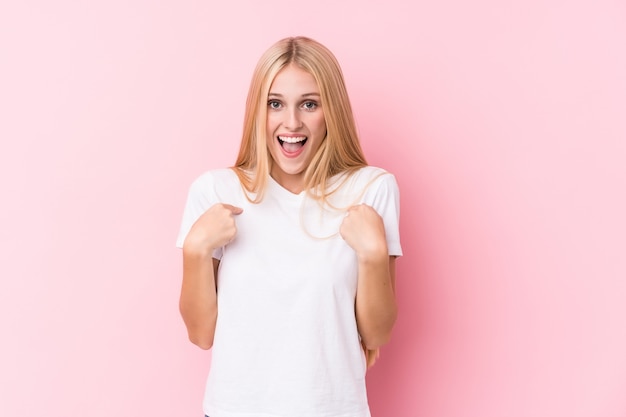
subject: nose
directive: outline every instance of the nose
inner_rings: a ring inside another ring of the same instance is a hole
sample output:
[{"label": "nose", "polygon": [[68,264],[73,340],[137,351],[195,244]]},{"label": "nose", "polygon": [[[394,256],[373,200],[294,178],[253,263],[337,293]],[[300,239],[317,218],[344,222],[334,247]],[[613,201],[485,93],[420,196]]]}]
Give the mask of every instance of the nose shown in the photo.
[{"label": "nose", "polygon": [[290,111],[285,112],[285,120],[282,122],[286,129],[292,130],[296,130],[302,127],[302,121],[298,112],[296,108],[288,110]]}]

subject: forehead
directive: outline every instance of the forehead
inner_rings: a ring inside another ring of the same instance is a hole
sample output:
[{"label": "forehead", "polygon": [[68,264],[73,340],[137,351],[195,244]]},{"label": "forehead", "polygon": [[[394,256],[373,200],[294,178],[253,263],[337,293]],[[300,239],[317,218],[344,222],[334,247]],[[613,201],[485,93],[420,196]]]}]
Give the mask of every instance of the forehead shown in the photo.
[{"label": "forehead", "polygon": [[294,64],[289,64],[278,72],[270,87],[270,94],[282,94],[280,95],[291,94],[297,95],[304,94],[319,93],[319,88],[317,83],[312,74]]}]

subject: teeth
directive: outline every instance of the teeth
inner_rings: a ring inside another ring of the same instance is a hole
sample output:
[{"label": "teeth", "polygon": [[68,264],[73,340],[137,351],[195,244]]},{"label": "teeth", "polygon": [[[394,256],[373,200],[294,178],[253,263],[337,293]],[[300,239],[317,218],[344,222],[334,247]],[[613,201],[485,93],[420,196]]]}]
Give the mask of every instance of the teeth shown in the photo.
[{"label": "teeth", "polygon": [[297,143],[302,141],[306,139],[306,137],[305,136],[299,137],[294,137],[278,136],[278,139],[284,142],[291,143]]}]

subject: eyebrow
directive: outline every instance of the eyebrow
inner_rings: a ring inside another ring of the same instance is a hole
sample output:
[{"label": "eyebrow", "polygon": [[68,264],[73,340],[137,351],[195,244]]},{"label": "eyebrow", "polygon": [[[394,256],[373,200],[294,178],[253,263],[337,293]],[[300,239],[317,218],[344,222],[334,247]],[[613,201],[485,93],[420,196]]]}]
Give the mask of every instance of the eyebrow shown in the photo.
[{"label": "eyebrow", "polygon": [[[306,93],[301,95],[301,97],[312,97],[310,96],[320,97],[320,95],[321,94],[312,92],[313,93]],[[268,95],[268,97],[277,97],[282,98],[283,96],[282,94],[270,92]]]}]

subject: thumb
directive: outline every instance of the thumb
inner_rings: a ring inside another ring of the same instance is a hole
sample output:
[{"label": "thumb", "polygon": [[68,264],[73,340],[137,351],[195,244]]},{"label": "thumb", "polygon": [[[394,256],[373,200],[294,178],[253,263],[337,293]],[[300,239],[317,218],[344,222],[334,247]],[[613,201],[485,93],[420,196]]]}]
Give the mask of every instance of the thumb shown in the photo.
[{"label": "thumb", "polygon": [[228,204],[223,204],[223,206],[231,211],[231,213],[237,215],[242,213],[243,211],[243,209],[239,207]]}]

